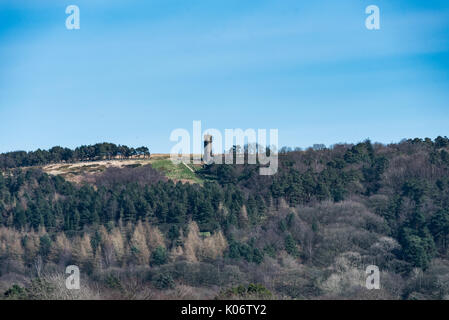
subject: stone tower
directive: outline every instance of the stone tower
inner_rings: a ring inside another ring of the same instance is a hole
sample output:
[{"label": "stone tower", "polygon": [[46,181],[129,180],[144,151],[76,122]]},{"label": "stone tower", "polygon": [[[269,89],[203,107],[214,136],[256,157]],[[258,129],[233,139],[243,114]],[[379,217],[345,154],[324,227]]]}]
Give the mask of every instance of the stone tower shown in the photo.
[{"label": "stone tower", "polygon": [[207,164],[208,164],[213,161],[212,160],[213,155],[212,154],[212,135],[206,135],[208,134],[204,135],[204,151],[203,162]]}]

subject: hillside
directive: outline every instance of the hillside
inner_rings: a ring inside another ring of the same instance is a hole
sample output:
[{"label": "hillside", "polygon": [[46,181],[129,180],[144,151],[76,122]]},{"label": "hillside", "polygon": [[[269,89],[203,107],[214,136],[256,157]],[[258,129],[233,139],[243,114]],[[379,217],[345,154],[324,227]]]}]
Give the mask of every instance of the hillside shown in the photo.
[{"label": "hillside", "polygon": [[184,183],[202,183],[202,180],[183,165],[176,165],[171,162],[168,155],[162,154],[153,155],[148,159],[138,159],[114,160],[98,160],[69,163],[58,163],[45,165],[41,167],[44,172],[50,175],[58,176],[62,176],[65,180],[77,183],[79,184],[83,182],[91,182],[95,180],[95,176],[102,173],[109,168],[133,168],[141,166],[150,165],[155,169],[163,173],[166,177],[175,182],[180,181]]},{"label": "hillside", "polygon": [[[89,160],[78,161],[78,156],[55,163],[55,153],[48,152],[48,157],[36,163],[36,153],[22,154],[19,161],[16,154],[0,154],[0,180],[0,289],[5,299],[29,299],[73,297],[57,284],[67,265],[76,264],[88,280],[75,298],[146,299],[238,299],[243,298],[268,299],[449,299],[449,138],[409,139],[395,144],[383,145],[366,141],[356,144],[338,144],[331,147],[279,153],[279,172],[273,176],[259,176],[258,165],[212,165],[190,170],[182,164],[177,168],[167,159],[147,155],[145,159],[95,159],[95,157],[109,157],[108,153],[91,156]],[[374,264],[381,270],[381,290],[368,291],[365,286],[365,267]]]}]

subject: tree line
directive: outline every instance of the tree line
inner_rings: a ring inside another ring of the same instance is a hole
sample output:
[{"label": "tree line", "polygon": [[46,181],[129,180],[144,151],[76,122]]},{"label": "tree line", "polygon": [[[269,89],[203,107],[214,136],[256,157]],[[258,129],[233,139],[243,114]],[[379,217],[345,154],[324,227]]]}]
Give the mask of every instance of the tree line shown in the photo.
[{"label": "tree line", "polygon": [[126,159],[137,156],[144,157],[142,158],[150,157],[150,152],[148,148],[144,146],[136,148],[104,142],[91,145],[85,145],[78,147],[73,150],[69,148],[65,148],[58,146],[53,147],[48,150],[43,150],[39,149],[35,151],[25,152],[27,151],[17,151],[4,153],[0,154],[0,168],[3,169],[31,166],[44,165],[52,163],[64,162],[89,161],[118,158],[121,159]]}]

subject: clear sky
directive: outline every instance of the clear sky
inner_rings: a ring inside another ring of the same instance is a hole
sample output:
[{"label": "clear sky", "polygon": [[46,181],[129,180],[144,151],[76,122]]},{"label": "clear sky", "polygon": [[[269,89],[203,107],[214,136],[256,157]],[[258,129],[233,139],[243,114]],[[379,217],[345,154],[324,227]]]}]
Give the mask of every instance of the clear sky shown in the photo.
[{"label": "clear sky", "polygon": [[[105,141],[132,146],[148,145],[152,152],[169,152],[174,143],[169,141],[170,132],[178,127],[192,131],[192,120],[201,120],[204,128],[255,128],[278,128],[280,145],[307,147],[315,143],[357,142],[367,138],[384,143],[397,142],[403,138],[449,136],[449,1],[381,0],[301,1],[275,0],[144,0],[0,0],[0,151],[31,150],[59,145],[69,147]],[[65,8],[73,3],[80,8],[81,30],[67,30]],[[380,8],[380,30],[367,30],[365,8],[372,3]]]}]

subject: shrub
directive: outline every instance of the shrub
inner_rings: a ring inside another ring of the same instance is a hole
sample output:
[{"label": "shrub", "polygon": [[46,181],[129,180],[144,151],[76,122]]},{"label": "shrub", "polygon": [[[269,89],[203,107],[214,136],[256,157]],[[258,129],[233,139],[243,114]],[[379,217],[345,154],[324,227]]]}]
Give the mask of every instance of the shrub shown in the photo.
[{"label": "shrub", "polygon": [[246,299],[254,298],[259,299],[267,299],[273,296],[271,292],[261,284],[252,284],[252,283],[247,286],[241,285],[223,290],[220,293],[215,299],[233,299],[237,298]]},{"label": "shrub", "polygon": [[13,285],[13,286],[4,292],[4,296],[6,299],[17,300],[21,300],[26,299],[26,290],[18,285],[16,284]]},{"label": "shrub", "polygon": [[171,275],[166,273],[161,273],[157,275],[153,281],[153,283],[156,288],[161,290],[166,289],[172,289],[175,287],[175,283]]},{"label": "shrub", "polygon": [[151,255],[151,259],[150,264],[159,266],[160,265],[166,264],[168,260],[167,253],[166,249],[164,247],[160,246],[156,248]]}]

